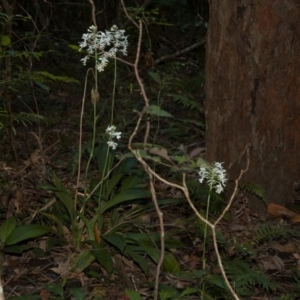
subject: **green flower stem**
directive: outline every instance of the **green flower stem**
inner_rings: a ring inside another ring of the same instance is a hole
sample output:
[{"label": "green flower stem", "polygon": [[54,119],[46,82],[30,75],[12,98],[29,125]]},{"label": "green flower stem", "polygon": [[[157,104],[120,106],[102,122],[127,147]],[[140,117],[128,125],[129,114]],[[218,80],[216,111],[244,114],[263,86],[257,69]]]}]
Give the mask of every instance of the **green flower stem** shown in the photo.
[{"label": "green flower stem", "polygon": [[[206,248],[207,236],[208,226],[206,222],[205,225],[204,229],[203,246],[203,270],[205,270],[206,266],[206,256],[205,258],[206,252]],[[213,190],[213,180],[211,180],[209,187],[209,193],[207,201],[206,216],[206,220],[208,220],[209,216],[210,203],[212,188]]]},{"label": "green flower stem", "polygon": [[[98,86],[98,74],[97,67],[98,53],[99,52],[95,51],[95,65],[94,69],[95,83],[95,87],[94,98],[92,99],[93,103],[93,125],[92,142],[90,154],[87,164],[86,170],[85,173],[84,195],[84,196],[86,199],[88,184],[87,180],[89,168],[94,154],[94,150],[96,137],[96,133],[97,115],[96,116],[97,108],[97,104]],[[85,207],[85,202],[84,205]]]},{"label": "green flower stem", "polygon": [[[114,115],[115,97],[116,91],[117,71],[117,61],[115,58],[114,63],[114,81],[112,95],[111,117],[110,125],[112,126],[113,125]],[[106,157],[105,159],[104,174],[102,174],[102,179],[106,177],[106,176],[110,170],[106,170],[107,168],[109,152],[110,150],[108,146],[107,148]],[[98,202],[98,208],[100,208],[100,204],[102,196],[104,180],[102,180],[100,187]],[[112,140],[111,136],[108,140]]]}]

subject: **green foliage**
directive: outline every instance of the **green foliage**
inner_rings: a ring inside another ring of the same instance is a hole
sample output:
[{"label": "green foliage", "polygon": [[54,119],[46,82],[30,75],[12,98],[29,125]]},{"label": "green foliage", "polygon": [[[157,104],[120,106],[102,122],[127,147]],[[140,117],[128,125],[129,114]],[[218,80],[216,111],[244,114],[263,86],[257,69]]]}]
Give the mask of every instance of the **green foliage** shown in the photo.
[{"label": "green foliage", "polygon": [[186,288],[182,291],[181,292],[176,289],[175,288],[164,284],[160,284],[160,286],[159,295],[161,300],[170,300],[174,299],[178,300],[187,299],[186,296],[191,296],[195,295],[200,294],[197,288]]},{"label": "green foliage", "polygon": [[23,112],[14,114],[11,117],[5,109],[0,109],[0,130],[4,130],[5,132],[8,128],[12,128],[13,132],[16,134],[17,129],[17,125],[23,125],[21,126],[27,127],[30,125],[36,124],[38,121],[41,122],[46,120],[47,119],[43,116],[32,113],[27,113]]},{"label": "green foliage", "polygon": [[129,295],[130,300],[143,300],[143,299],[136,291],[128,289],[126,289],[125,292],[128,297]]},{"label": "green foliage", "polygon": [[170,95],[173,97],[173,101],[180,104],[185,108],[193,111],[196,110],[200,113],[202,114],[203,113],[203,109],[202,105],[200,105],[199,101],[197,102],[186,97],[182,95],[178,95],[174,94],[175,95]]},{"label": "green foliage", "polygon": [[225,269],[228,276],[232,283],[235,288],[236,292],[241,296],[249,296],[253,294],[254,287],[261,288],[264,292],[268,292],[275,291],[277,287],[277,285],[269,281],[265,274],[259,271],[255,271],[251,268],[249,266],[246,262],[241,260],[236,259],[231,261],[226,261],[225,265]]},{"label": "green foliage", "polygon": [[[91,179],[87,193],[89,200],[98,205],[93,214],[85,214],[87,202],[87,198],[81,199],[82,208],[78,209],[74,203],[74,196],[65,187],[54,173],[54,186],[42,185],[43,189],[52,190],[67,212],[64,219],[61,214],[41,212],[45,216],[56,223],[60,236],[64,238],[65,227],[69,228],[72,238],[71,242],[77,249],[82,249],[80,253],[72,263],[73,270],[80,271],[86,269],[94,259],[110,274],[113,270],[113,263],[112,259],[113,253],[118,252],[128,257],[138,264],[145,274],[149,274],[150,269],[147,260],[142,256],[146,253],[154,262],[158,263],[160,238],[159,234],[145,233],[137,233],[132,230],[141,223],[140,216],[154,209],[153,203],[145,204],[141,200],[150,197],[150,192],[145,188],[144,179],[133,169],[137,161],[133,158],[122,159],[114,168],[115,156],[111,150],[107,152],[107,144],[102,144],[95,149],[94,158],[98,165],[99,176]],[[177,261],[171,253],[167,253],[164,262],[164,269],[169,272],[176,272],[180,269]],[[182,244],[173,239],[166,238],[166,248],[178,247]],[[91,245],[91,249],[83,250],[87,244]],[[127,205],[131,203],[135,203],[135,209]],[[109,222],[104,221],[109,214]],[[164,205],[165,201],[159,201]],[[84,235],[88,238],[83,240]],[[102,158],[106,158],[106,163]]]},{"label": "green foliage", "polygon": [[23,225],[17,226],[16,218],[11,217],[6,219],[0,227],[0,232],[1,250],[4,252],[17,253],[21,253],[25,250],[30,249],[26,246],[20,245],[21,242],[40,237],[50,232],[52,230],[48,227],[37,225]]},{"label": "green foliage", "polygon": [[172,117],[172,115],[166,111],[162,110],[159,106],[155,105],[150,105],[148,110],[148,114],[153,115],[160,117]]},{"label": "green foliage", "polygon": [[294,237],[299,238],[300,234],[298,230],[293,229],[287,226],[278,225],[269,223],[265,223],[260,225],[256,228],[256,233],[254,237],[257,242],[263,242],[282,239],[280,240],[287,240]]},{"label": "green foliage", "polygon": [[265,202],[266,200],[266,192],[262,187],[262,186],[258,184],[253,184],[254,183],[250,184],[244,184],[240,186],[241,190],[244,190],[252,194],[261,199]]}]

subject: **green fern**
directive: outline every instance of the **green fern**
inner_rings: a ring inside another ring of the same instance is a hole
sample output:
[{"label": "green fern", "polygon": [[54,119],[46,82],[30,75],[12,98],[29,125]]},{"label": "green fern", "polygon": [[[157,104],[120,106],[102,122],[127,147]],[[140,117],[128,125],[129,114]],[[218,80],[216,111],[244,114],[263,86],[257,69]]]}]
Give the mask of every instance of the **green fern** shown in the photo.
[{"label": "green fern", "polygon": [[193,100],[191,100],[184,96],[180,95],[172,94],[173,100],[173,101],[177,103],[182,104],[183,107],[193,111],[196,110],[197,110],[201,113],[203,113],[203,108],[201,104],[200,106],[200,103]]},{"label": "green fern", "polygon": [[275,283],[270,282],[268,278],[262,272],[253,270],[245,261],[236,259],[234,260],[225,262],[225,269],[228,276],[237,293],[242,296],[248,296],[252,294],[254,287],[259,288],[266,292],[270,292],[276,290],[277,287]]},{"label": "green fern", "polygon": [[298,231],[291,228],[267,223],[266,224],[262,224],[256,229],[255,240],[258,242],[262,242],[281,239],[286,240],[295,237],[299,238],[300,237],[300,233]]},{"label": "green fern", "polygon": [[241,188],[239,189],[244,190],[256,196],[261,199],[265,202],[266,200],[266,192],[259,184],[255,184],[251,183],[253,184],[244,184],[239,187]]}]

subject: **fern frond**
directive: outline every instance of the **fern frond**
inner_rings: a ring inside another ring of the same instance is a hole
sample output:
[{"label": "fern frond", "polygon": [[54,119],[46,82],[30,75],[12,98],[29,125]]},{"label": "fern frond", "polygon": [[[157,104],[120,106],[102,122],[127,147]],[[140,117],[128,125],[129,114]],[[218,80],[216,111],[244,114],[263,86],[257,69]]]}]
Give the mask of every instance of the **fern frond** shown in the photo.
[{"label": "fern frond", "polygon": [[272,224],[266,223],[267,224],[262,224],[256,229],[255,240],[258,242],[268,241],[272,240],[276,240],[280,239],[287,240],[294,237],[300,238],[300,234],[298,231],[288,227],[280,226]]},{"label": "fern frond", "polygon": [[255,184],[251,183],[253,184],[244,184],[240,186],[240,189],[243,190],[243,189],[248,192],[256,196],[261,199],[265,202],[266,200],[266,192],[259,184]]},{"label": "fern frond", "polygon": [[246,262],[241,260],[236,259],[232,261],[227,261],[225,264],[225,269],[228,276],[236,290],[239,295],[247,296],[251,295],[254,287],[260,287],[266,292],[274,291],[278,287],[274,283],[270,282],[268,278],[261,272],[253,270]]},{"label": "fern frond", "polygon": [[185,108],[189,109],[190,110],[197,110],[201,113],[203,113],[203,109],[201,105],[197,102],[193,100],[191,100],[184,96],[180,95],[173,94],[173,101],[180,104]]}]

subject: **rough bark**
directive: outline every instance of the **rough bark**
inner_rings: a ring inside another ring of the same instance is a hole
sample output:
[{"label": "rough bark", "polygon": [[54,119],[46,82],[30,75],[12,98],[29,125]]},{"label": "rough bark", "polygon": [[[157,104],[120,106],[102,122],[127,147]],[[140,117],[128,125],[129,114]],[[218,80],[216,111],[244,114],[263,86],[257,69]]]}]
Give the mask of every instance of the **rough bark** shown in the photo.
[{"label": "rough bark", "polygon": [[[244,175],[243,183],[258,183],[267,191],[267,201],[285,204],[293,202],[295,197],[295,183],[300,181],[300,37],[300,0],[264,0],[258,1],[250,0],[234,1],[212,0],[210,4],[210,18],[207,45],[206,84],[206,101],[205,105],[207,128],[206,140],[207,146],[207,158],[211,161],[223,161],[232,179],[236,178],[239,171],[245,164],[245,146],[250,144],[250,153],[251,163],[249,171]],[[262,208],[257,202],[253,202],[257,208]]]}]

